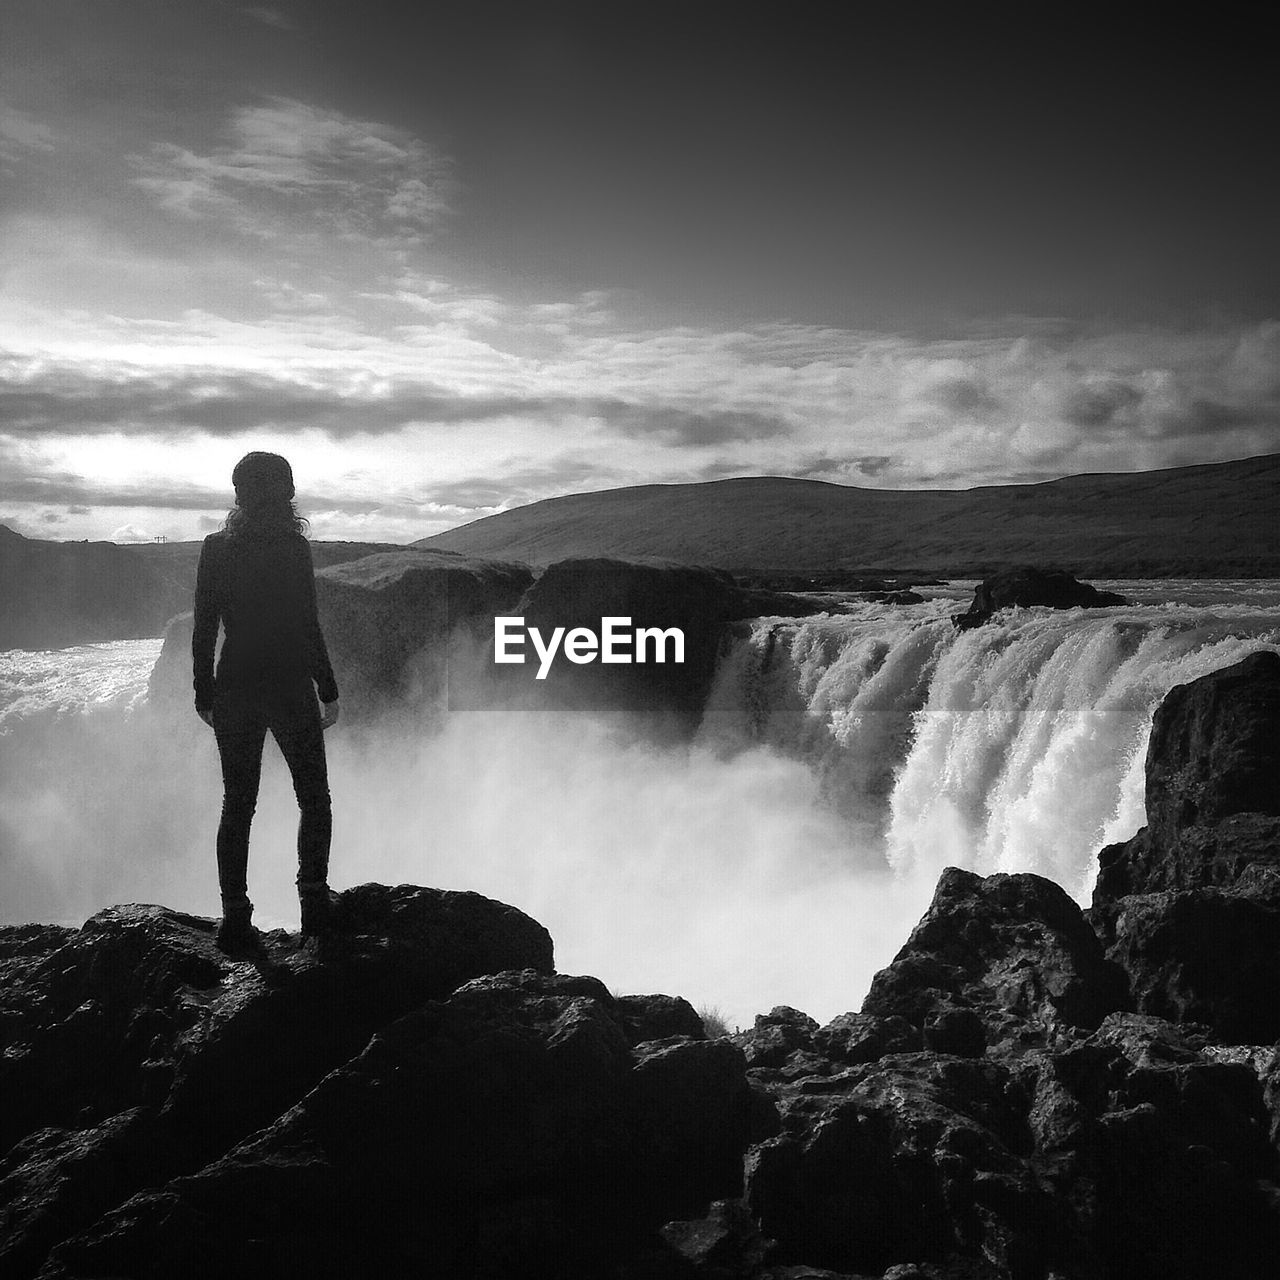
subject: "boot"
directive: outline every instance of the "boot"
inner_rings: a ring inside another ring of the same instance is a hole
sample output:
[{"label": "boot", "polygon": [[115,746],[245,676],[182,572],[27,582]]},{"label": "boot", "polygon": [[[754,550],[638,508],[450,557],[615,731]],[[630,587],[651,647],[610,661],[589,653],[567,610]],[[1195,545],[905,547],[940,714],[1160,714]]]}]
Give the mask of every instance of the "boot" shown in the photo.
[{"label": "boot", "polygon": [[337,895],[325,885],[309,886],[299,889],[299,895],[301,910],[301,931],[303,938],[322,938],[330,935],[334,921],[334,911]]},{"label": "boot", "polygon": [[246,902],[241,904],[224,904],[224,914],[216,934],[216,944],[219,950],[229,956],[244,956],[256,952],[260,947],[259,935],[252,923],[252,904]]}]

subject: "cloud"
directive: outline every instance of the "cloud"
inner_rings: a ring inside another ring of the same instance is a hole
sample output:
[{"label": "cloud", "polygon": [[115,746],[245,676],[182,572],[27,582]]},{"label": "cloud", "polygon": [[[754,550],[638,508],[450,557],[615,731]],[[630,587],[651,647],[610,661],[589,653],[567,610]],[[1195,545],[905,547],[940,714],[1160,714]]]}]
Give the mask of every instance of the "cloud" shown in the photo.
[{"label": "cloud", "polygon": [[294,31],[298,29],[297,24],[288,17],[277,10],[264,7],[245,7],[241,11],[248,16],[265,25],[284,31]]},{"label": "cloud", "polygon": [[0,479],[0,501],[8,503],[25,503],[58,505],[86,510],[100,507],[159,508],[200,511],[226,507],[228,499],[224,492],[188,486],[169,486],[159,483],[136,482],[127,484],[96,482],[77,474],[33,469],[23,472],[10,468]]},{"label": "cloud", "polygon": [[11,162],[31,153],[51,152],[55,149],[54,132],[50,126],[28,113],[0,103],[0,161]]},{"label": "cloud", "polygon": [[1077,426],[1095,428],[1113,426],[1121,415],[1132,416],[1144,398],[1143,388],[1119,379],[1105,378],[1100,380],[1083,382],[1068,389],[1060,405],[1061,416],[1068,422]]},{"label": "cloud", "polygon": [[125,524],[114,530],[109,537],[109,541],[116,542],[148,542],[152,540],[153,535],[148,531],[133,524]]},{"label": "cloud", "polygon": [[319,233],[389,245],[422,243],[449,213],[453,187],[452,166],[445,154],[400,129],[277,96],[231,112],[223,145],[200,151],[170,143],[156,144],[147,155],[133,157],[136,183],[165,210],[188,217],[219,219],[247,235],[273,240]]},{"label": "cloud", "polygon": [[707,447],[738,441],[758,440],[787,434],[791,427],[779,415],[739,410],[698,410],[636,404],[619,401],[606,401],[594,406],[593,413],[601,418],[614,430],[625,436],[657,439],[669,445],[682,448]]},{"label": "cloud", "polygon": [[103,432],[150,435],[196,430],[215,436],[233,436],[268,428],[289,431],[317,429],[337,440],[359,434],[383,434],[399,431],[411,422],[476,423],[517,415],[539,415],[566,405],[530,396],[469,396],[421,385],[390,385],[378,390],[317,385],[243,371],[165,372],[109,376],[68,366],[44,366],[0,382],[0,433],[28,437],[90,434]]},{"label": "cloud", "polygon": [[334,439],[394,433],[413,423],[472,424],[511,418],[597,420],[606,430],[625,437],[649,439],[679,448],[709,447],[786,435],[790,427],[780,416],[744,410],[687,409],[608,398],[523,395],[468,395],[422,384],[387,382],[374,389],[303,382],[245,371],[101,374],[70,366],[26,366],[10,361],[7,380],[0,360],[0,433],[21,437],[118,433],[150,436],[195,430],[214,436],[234,436],[267,429],[282,431],[319,430]]}]

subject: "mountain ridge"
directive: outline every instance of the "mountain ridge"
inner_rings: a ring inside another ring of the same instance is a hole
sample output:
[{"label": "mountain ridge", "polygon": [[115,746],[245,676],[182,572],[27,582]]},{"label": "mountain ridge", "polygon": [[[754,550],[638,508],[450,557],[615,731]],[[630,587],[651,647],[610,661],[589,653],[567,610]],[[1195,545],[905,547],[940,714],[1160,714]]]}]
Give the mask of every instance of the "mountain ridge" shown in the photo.
[{"label": "mountain ridge", "polygon": [[792,477],[739,477],[687,484],[655,484],[559,496],[493,515],[410,545],[541,563],[582,556],[653,557],[743,571],[809,571],[893,565],[956,575],[985,573],[1023,563],[1070,565],[1095,576],[1280,576],[1280,453],[1226,462],[1130,473],[1088,473],[1035,483],[956,490],[881,490]]}]

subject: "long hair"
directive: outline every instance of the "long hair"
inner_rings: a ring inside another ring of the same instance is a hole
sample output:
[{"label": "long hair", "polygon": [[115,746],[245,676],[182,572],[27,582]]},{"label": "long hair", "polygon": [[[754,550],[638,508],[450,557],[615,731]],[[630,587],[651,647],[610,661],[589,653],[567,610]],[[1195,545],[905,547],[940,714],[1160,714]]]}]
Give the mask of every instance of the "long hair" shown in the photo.
[{"label": "long hair", "polygon": [[227,516],[223,526],[227,533],[236,537],[270,537],[291,532],[305,535],[309,522],[298,513],[294,501],[294,488],[292,472],[287,460],[277,454],[254,451],[242,458],[233,470],[232,479],[236,495],[236,503]]}]

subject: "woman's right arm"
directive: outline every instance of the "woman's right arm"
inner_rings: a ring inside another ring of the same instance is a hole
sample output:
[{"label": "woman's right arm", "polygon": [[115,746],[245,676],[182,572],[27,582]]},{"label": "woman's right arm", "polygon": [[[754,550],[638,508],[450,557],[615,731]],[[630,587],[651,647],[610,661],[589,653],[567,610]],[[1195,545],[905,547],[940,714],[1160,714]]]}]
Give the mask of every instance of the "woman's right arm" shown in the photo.
[{"label": "woman's right arm", "polygon": [[328,708],[333,708],[332,715],[326,714],[325,727],[336,721],[339,694],[319,619],[314,566],[310,545],[305,538],[301,538],[303,549],[303,608],[309,672],[316,686],[319,699]]},{"label": "woman's right arm", "polygon": [[219,612],[216,588],[215,554],[211,538],[205,538],[199,559],[195,592],[192,640],[193,680],[196,711],[207,721],[212,708],[214,688],[214,658],[219,622]]}]

